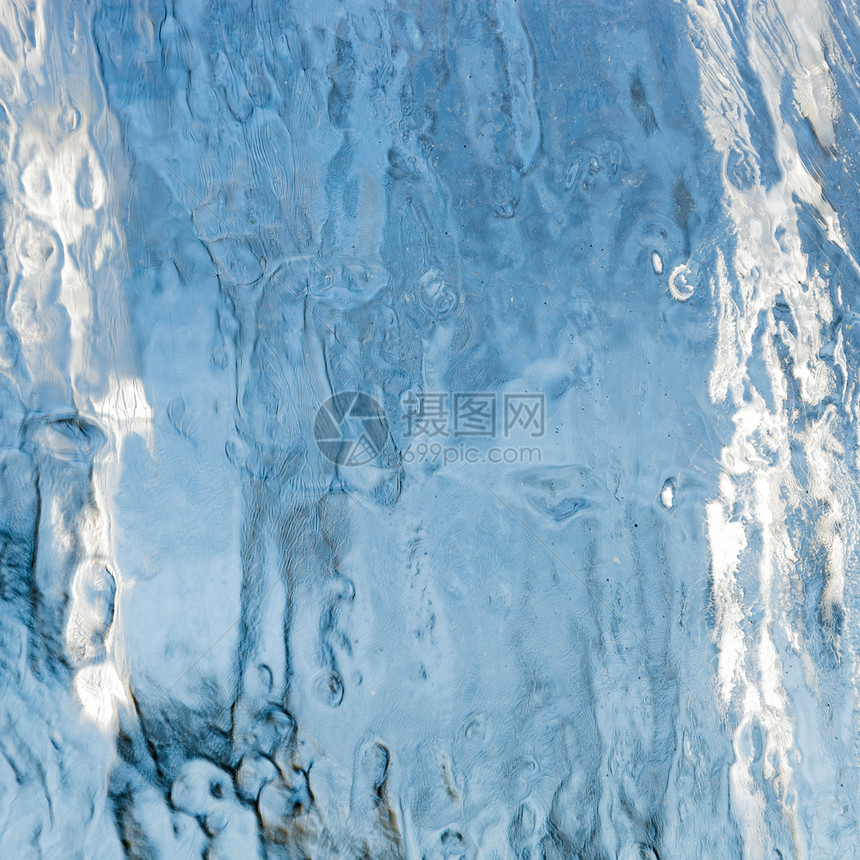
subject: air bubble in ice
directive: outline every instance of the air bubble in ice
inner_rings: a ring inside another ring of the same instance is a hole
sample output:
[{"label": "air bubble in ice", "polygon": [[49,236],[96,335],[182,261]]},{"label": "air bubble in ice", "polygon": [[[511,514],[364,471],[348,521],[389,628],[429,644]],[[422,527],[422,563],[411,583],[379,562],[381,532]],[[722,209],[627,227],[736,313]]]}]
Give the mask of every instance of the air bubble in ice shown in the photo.
[{"label": "air bubble in ice", "polygon": [[331,707],[337,707],[341,704],[344,694],[344,688],[342,680],[337,672],[333,671],[319,676],[314,686],[317,695],[320,700]]},{"label": "air bubble in ice", "polygon": [[674,503],[675,487],[675,482],[671,479],[667,479],[664,483],[661,490],[660,497],[661,504],[667,509],[672,508]]}]

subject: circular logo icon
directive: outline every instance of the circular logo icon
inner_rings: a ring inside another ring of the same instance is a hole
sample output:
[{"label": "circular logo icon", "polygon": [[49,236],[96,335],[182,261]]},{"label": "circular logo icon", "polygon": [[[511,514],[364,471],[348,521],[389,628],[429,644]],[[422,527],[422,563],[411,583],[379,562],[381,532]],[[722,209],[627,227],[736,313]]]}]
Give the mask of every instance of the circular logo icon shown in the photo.
[{"label": "circular logo icon", "polygon": [[335,394],[322,405],[316,415],[314,425],[314,438],[321,453],[332,462],[341,466],[360,466],[372,462],[382,452],[388,439],[389,429],[382,407],[375,399],[361,392],[349,391]]}]

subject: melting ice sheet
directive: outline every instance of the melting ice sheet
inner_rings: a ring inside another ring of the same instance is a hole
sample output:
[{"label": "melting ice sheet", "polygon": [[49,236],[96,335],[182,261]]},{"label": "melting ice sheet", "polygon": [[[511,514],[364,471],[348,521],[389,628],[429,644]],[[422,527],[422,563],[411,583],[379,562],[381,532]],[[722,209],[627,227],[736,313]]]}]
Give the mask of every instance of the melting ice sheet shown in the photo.
[{"label": "melting ice sheet", "polygon": [[858,834],[858,425],[860,396],[860,285],[857,157],[860,152],[860,19],[852,2],[487,0],[256,2],[7,0],[0,7],[0,134],[3,248],[0,368],[0,855],[12,858],[454,858],[552,860],[615,858],[847,858],[857,856]]}]

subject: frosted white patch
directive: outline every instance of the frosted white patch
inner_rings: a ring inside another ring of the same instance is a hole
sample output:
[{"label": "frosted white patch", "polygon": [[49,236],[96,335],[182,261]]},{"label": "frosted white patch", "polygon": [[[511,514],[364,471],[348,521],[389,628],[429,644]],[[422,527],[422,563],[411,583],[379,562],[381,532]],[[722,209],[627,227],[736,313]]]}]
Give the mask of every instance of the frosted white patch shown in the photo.
[{"label": "frosted white patch", "polygon": [[688,264],[678,264],[670,274],[668,282],[669,289],[672,296],[679,301],[687,301],[693,296],[695,288]]},{"label": "frosted white patch", "polygon": [[745,616],[741,595],[737,585],[736,574],[741,554],[748,545],[742,524],[727,521],[721,503],[713,502],[707,506],[707,518],[708,536],[712,553],[712,586],[717,616],[717,642],[719,650],[718,675],[723,703],[729,704],[736,680],[743,672],[743,665],[746,649],[742,626]]},{"label": "frosted white patch", "polygon": [[118,724],[118,711],[120,707],[129,707],[131,702],[115,668],[112,663],[102,663],[82,668],[75,676],[74,686],[86,716],[96,724],[100,730],[108,734],[115,732]]},{"label": "frosted white patch", "polygon": [[121,428],[123,436],[134,432],[149,443],[152,438],[152,427],[153,411],[148,403],[140,380],[132,377],[116,377],[111,388],[103,399],[93,400],[93,406],[99,418],[114,426]]},{"label": "frosted white patch", "polygon": [[717,296],[718,336],[713,364],[709,382],[710,396],[713,402],[722,402],[728,395],[730,389],[734,389],[741,384],[742,372],[736,334],[737,326],[738,309],[732,297],[732,290],[722,252],[717,250],[717,270],[715,274],[715,283]]}]

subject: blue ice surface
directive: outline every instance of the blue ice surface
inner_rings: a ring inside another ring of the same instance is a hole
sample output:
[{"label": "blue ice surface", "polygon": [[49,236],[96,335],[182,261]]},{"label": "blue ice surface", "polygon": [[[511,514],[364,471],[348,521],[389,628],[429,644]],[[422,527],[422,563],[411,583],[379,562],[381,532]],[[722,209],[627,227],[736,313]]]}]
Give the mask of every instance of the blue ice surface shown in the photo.
[{"label": "blue ice surface", "polygon": [[562,0],[212,1],[197,0],[9,0],[0,7],[0,122],[3,315],[0,338],[0,856],[12,858],[629,860],[679,858],[850,858],[858,855],[858,608],[858,435],[860,336],[857,193],[860,146],[860,18],[854,4],[822,0],[613,2]]}]

